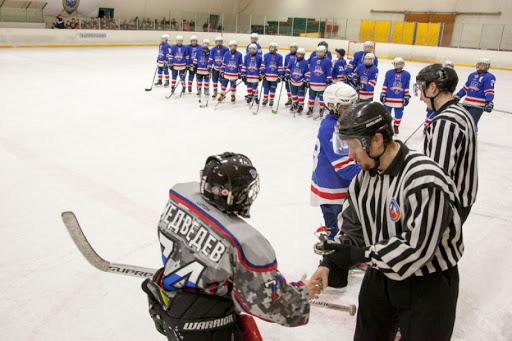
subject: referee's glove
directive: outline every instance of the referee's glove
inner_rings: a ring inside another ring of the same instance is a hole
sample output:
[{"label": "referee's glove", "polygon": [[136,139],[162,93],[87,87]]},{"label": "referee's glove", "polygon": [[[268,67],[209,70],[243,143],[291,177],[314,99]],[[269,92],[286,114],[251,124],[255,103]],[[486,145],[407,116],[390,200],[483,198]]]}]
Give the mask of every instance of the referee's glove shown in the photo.
[{"label": "referee's glove", "polygon": [[359,263],[364,263],[369,261],[369,259],[365,257],[365,248],[355,246],[348,244],[341,244],[330,240],[315,244],[315,253],[324,255],[323,259],[319,265],[330,268],[334,267],[349,268],[353,265]]}]

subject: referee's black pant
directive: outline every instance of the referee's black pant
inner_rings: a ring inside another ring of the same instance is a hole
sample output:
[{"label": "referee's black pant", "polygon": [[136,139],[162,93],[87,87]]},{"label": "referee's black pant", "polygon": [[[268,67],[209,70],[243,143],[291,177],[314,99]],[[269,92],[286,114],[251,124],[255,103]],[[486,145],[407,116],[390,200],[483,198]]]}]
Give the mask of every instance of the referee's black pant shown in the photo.
[{"label": "referee's black pant", "polygon": [[450,340],[455,320],[459,281],[458,268],[454,267],[445,271],[422,277],[411,277],[401,281],[390,280],[381,272],[371,268],[367,270],[360,289],[356,329],[354,337],[354,341],[385,341],[394,340],[397,328],[400,328],[401,341],[441,341]]}]

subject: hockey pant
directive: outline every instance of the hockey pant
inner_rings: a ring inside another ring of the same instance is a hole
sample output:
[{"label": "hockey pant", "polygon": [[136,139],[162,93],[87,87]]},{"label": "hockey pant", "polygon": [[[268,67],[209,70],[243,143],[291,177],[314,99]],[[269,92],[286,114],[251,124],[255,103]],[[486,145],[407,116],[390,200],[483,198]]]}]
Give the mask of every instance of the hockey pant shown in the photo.
[{"label": "hockey pant", "polygon": [[484,109],[479,107],[469,106],[464,105],[464,108],[469,112],[473,119],[476,126],[478,125],[479,120],[483,113]]},{"label": "hockey pant", "polygon": [[212,79],[213,89],[214,93],[217,93],[218,84],[221,80],[220,79],[220,71],[218,70],[213,69],[212,72]]},{"label": "hockey pant", "polygon": [[385,106],[386,110],[391,114],[392,114],[394,110],[394,125],[398,127],[399,126],[400,126],[404,111],[404,107],[400,108]]},{"label": "hockey pant", "polygon": [[176,84],[177,79],[179,74],[180,81],[183,81],[183,86],[185,87],[186,69],[182,70],[172,70],[172,86],[173,88]]},{"label": "hockey pant", "polygon": [[209,85],[210,77],[209,75],[197,74],[197,91],[200,92],[203,87],[204,89],[204,93],[207,94],[208,94],[209,90]]},{"label": "hockey pant", "polygon": [[459,283],[458,267],[454,267],[447,270],[437,272],[424,276],[412,276],[400,281],[390,280],[383,272],[369,267],[366,272],[360,288],[356,327],[354,341],[394,340],[397,328],[400,328],[401,340],[428,341],[450,341],[455,320]]},{"label": "hockey pant", "polygon": [[188,70],[188,87],[191,88],[192,88],[194,78],[196,74],[196,72],[194,71]]},{"label": "hockey pant", "polygon": [[247,86],[247,90],[248,96],[252,98],[252,97],[256,96],[257,98],[258,94],[258,83],[247,82],[246,84]]},{"label": "hockey pant", "polygon": [[[229,80],[225,78],[221,78],[220,80],[221,86],[221,92],[222,94],[226,94],[228,83],[230,83],[230,88],[231,86],[230,92],[231,90],[231,95],[235,95],[236,93],[236,84],[237,80]],[[214,84],[214,92],[215,90],[215,82]]]},{"label": "hockey pant", "polygon": [[305,86],[303,85],[299,86],[295,86],[291,84],[290,85],[293,103],[295,105],[303,106],[304,105],[305,91]]},{"label": "hockey pant", "polygon": [[277,82],[275,81],[271,82],[266,80],[265,79],[263,84],[264,92],[264,99],[268,99],[270,96],[270,100],[273,101],[275,96],[277,86]]},{"label": "hockey pant", "polygon": [[324,90],[320,91],[316,91],[310,88],[309,91],[308,107],[313,109],[317,95],[319,97],[320,105],[320,109],[322,109],[324,108],[324,104],[323,97]]},{"label": "hockey pant", "polygon": [[159,61],[157,62],[158,70],[158,79],[161,81],[165,74],[165,80],[168,81],[169,81],[169,71],[168,64],[164,61]]}]

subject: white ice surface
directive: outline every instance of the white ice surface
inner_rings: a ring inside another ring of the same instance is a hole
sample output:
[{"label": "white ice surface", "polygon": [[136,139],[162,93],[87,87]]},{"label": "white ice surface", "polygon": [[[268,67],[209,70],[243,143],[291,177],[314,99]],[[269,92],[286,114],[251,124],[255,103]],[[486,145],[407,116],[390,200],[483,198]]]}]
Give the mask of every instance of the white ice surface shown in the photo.
[{"label": "white ice surface", "polygon": [[[84,48],[80,49],[0,49],[0,340],[162,340],[147,314],[146,299],[140,288],[140,280],[99,272],[86,263],[69,238],[60,219],[60,211],[75,210],[91,242],[100,254],[113,261],[157,267],[160,259],[156,231],[157,222],[168,195],[168,189],[176,182],[196,180],[206,156],[228,150],[245,153],[251,158],[261,174],[261,193],[253,208],[251,223],[260,229],[275,247],[281,271],[291,280],[296,280],[304,273],[312,274],[319,259],[312,254],[313,230],[323,222],[320,210],[309,206],[309,189],[313,147],[319,123],[303,117],[294,118],[282,107],[277,117],[264,107],[258,116],[251,115],[242,100],[245,91],[240,87],[237,104],[224,103],[214,112],[212,100],[208,109],[200,109],[194,96],[168,100],[163,98],[169,91],[159,88],[145,92],[153,74],[155,54],[154,48]],[[480,188],[477,202],[464,229],[466,251],[460,265],[461,284],[454,340],[512,340],[512,277],[510,265],[512,254],[512,179],[510,175],[512,161],[512,115],[494,113],[484,115],[480,122],[479,151]],[[258,322],[265,340],[351,340],[356,319],[345,314],[313,308],[309,325],[290,329],[263,322]],[[496,71],[496,108],[512,111],[512,72]],[[406,138],[424,119],[424,105],[414,97],[404,116],[400,138]],[[346,294],[337,299],[337,303],[357,303],[359,279],[355,278]],[[412,147],[421,147],[422,134],[418,133],[408,144]],[[423,64],[406,63],[414,77]],[[472,69],[456,68],[463,82]],[[389,61],[381,61],[381,81],[385,70],[391,66]]]}]

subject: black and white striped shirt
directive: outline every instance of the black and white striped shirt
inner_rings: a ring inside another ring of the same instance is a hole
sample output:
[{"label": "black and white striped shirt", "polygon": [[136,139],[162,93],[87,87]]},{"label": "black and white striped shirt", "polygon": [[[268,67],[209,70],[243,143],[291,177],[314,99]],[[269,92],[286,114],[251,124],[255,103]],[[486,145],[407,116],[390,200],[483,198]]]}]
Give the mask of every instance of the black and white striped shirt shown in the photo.
[{"label": "black and white striped shirt", "polygon": [[389,278],[395,280],[402,280],[412,276],[420,276],[453,268],[462,256],[464,248],[461,229],[460,204],[457,197],[455,185],[443,169],[429,158],[422,154],[410,151],[403,143],[395,141],[400,144],[400,149],[388,169],[380,174],[372,176],[369,171],[361,171],[351,184],[347,198],[344,204],[341,221],[341,231],[343,238],[348,239],[354,244],[365,248],[365,256],[369,261],[369,265],[381,271]]},{"label": "black and white striped shirt", "polygon": [[463,207],[469,207],[475,203],[478,186],[477,151],[476,128],[475,123],[465,108],[458,104],[456,99],[448,102],[440,108],[439,112],[427,127],[424,142],[424,153],[438,163],[449,175],[455,183],[457,187],[459,198]]}]

